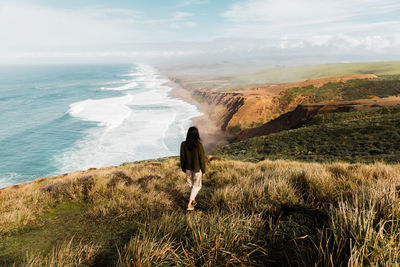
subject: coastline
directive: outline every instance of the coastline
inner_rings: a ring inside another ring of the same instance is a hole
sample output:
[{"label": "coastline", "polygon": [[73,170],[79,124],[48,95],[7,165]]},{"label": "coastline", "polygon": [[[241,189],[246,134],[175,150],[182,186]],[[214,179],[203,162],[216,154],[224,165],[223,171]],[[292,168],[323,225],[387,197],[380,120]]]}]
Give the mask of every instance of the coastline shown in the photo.
[{"label": "coastline", "polygon": [[210,113],[210,107],[206,104],[200,103],[193,99],[190,92],[177,83],[168,78],[169,81],[165,84],[173,88],[169,95],[174,98],[179,99],[191,104],[195,105],[198,109],[203,115],[198,116],[192,118],[192,125],[198,127],[200,135],[206,154],[217,148],[224,145],[228,144],[228,140],[227,137],[221,129],[217,126],[215,121],[211,120],[208,114]]}]

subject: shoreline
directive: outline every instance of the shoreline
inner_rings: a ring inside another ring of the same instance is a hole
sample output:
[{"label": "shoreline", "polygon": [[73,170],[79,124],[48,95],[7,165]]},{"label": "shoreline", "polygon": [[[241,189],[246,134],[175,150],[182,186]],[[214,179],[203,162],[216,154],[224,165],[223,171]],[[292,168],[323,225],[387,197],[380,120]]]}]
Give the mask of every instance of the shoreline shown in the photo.
[{"label": "shoreline", "polygon": [[210,107],[206,104],[200,103],[193,99],[190,92],[184,88],[179,84],[173,81],[168,77],[167,77],[169,81],[165,84],[171,87],[172,89],[168,96],[182,100],[190,104],[195,105],[198,109],[203,115],[191,118],[192,125],[198,127],[200,135],[206,154],[217,148],[224,145],[229,144],[227,136],[224,133],[209,116],[210,111]]}]

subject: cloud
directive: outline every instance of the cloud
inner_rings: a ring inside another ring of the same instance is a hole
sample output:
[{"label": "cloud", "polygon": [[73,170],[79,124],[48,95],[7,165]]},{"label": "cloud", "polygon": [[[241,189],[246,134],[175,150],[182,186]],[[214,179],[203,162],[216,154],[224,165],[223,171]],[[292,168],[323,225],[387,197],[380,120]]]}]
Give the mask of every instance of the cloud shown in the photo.
[{"label": "cloud", "polygon": [[[390,38],[377,35],[370,35],[362,37],[357,37],[351,36],[344,34],[337,34],[335,35],[315,35],[311,37],[309,41],[303,41],[304,47],[315,48],[328,48],[344,50],[349,50],[353,49],[369,51],[376,52],[384,52],[385,49],[393,48],[397,46],[395,37]],[[287,46],[282,48],[292,48],[296,46],[296,41],[291,42],[286,40]]]},{"label": "cloud", "polygon": [[[206,59],[207,55],[216,60],[220,58],[264,58],[268,60],[294,60],[301,57],[305,61],[309,58],[351,60],[355,58],[394,58],[400,56],[400,22],[398,16],[400,12],[400,2],[392,0],[383,0],[378,3],[376,0],[279,0],[243,0],[229,5],[219,17],[207,17],[207,23],[202,26],[204,15],[188,12],[175,6],[171,11],[160,16],[157,12],[148,14],[140,10],[113,8],[102,6],[94,6],[85,8],[65,9],[26,4],[0,3],[0,63],[5,57],[9,60],[27,58],[33,60],[40,58],[53,59],[81,58],[83,62],[109,58],[124,62],[140,58],[165,58],[197,56]],[[190,0],[180,2],[189,5],[209,4],[211,9],[214,2]]]},{"label": "cloud", "polygon": [[175,12],[173,16],[172,15],[173,20],[180,20],[186,18],[191,17],[195,14],[187,12],[182,12],[176,11],[178,12]]},{"label": "cloud", "polygon": [[116,17],[125,18],[140,18],[143,14],[143,13],[137,10],[118,8],[107,8],[99,6],[97,7],[85,8],[81,10],[80,11],[80,12],[84,12],[89,16],[93,18],[102,18],[107,19]]},{"label": "cloud", "polygon": [[180,2],[178,6],[184,7],[182,6],[198,5],[208,4],[210,2],[207,0],[184,0]]},{"label": "cloud", "polygon": [[263,38],[273,46],[283,50],[294,49],[308,53],[315,49],[328,49],[327,52],[335,49],[340,51],[359,50],[380,53],[390,52],[399,47],[399,38],[400,20],[398,16],[400,12],[400,2],[396,0],[337,0],[333,1],[327,0],[247,0],[232,4],[221,16],[226,20],[220,31],[220,37]]},{"label": "cloud", "polygon": [[[312,35],[316,35],[346,33],[356,33],[361,35],[367,33],[379,33],[392,31],[400,26],[398,15],[400,11],[400,2],[392,0],[337,0],[333,1],[329,0],[282,0],[278,1],[270,0],[248,0],[231,5],[225,12],[220,15],[227,21],[222,34],[232,36],[236,34],[243,36],[279,38],[284,35],[288,35],[292,37],[308,37]],[[382,24],[386,24],[385,29],[382,29]]]},{"label": "cloud", "polygon": [[195,15],[191,13],[178,11],[161,17],[152,17],[138,10],[110,8],[102,6],[86,8],[65,9],[26,4],[0,3],[0,63],[11,62],[40,62],[40,60],[48,62],[130,62],[135,59],[156,58],[161,58],[192,55],[204,52],[200,49],[193,50],[184,46],[177,48],[175,43],[166,47],[166,42],[174,42],[182,39],[182,31],[197,25],[195,21],[189,20]]},{"label": "cloud", "polygon": [[[121,19],[131,18],[130,22],[135,21],[134,16],[138,16],[138,12],[131,10],[101,9],[81,10],[55,9],[41,6],[27,5],[0,5],[0,47],[31,49],[35,49],[58,48],[58,49],[79,47],[84,48],[95,46],[100,47],[108,46],[115,43],[123,43],[131,40],[140,33],[136,29],[127,25],[121,25]],[[118,19],[116,19],[116,14],[118,14]]]},{"label": "cloud", "polygon": [[170,27],[176,29],[188,28],[197,26],[197,23],[192,21],[187,21],[183,22],[178,22],[172,23],[171,22]]},{"label": "cloud", "polygon": [[193,27],[197,26],[197,23],[193,21],[187,20],[189,18],[194,16],[194,13],[184,12],[177,11],[172,15],[171,19],[164,20],[167,22],[168,21],[172,22],[168,25],[173,29],[180,29]]},{"label": "cloud", "polygon": [[290,41],[287,36],[284,36],[278,43],[278,47],[282,49],[292,48],[290,49],[297,48],[303,48],[305,46],[305,42],[303,41]]},{"label": "cloud", "polygon": [[180,11],[154,19],[138,10],[130,9],[110,8],[102,6],[97,6],[88,8],[68,9],[53,8],[39,5],[0,3],[0,55],[32,53],[39,54],[45,51],[55,53],[74,53],[88,51],[118,51],[122,49],[128,49],[138,43],[157,43],[181,39],[181,33],[176,30],[196,26],[196,22],[189,20],[195,14]]}]

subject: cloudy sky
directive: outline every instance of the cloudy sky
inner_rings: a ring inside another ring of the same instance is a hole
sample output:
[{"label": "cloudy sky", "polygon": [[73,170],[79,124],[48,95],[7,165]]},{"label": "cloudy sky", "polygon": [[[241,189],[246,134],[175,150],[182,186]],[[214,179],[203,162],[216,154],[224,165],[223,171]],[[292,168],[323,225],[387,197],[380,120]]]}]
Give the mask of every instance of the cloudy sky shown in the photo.
[{"label": "cloudy sky", "polygon": [[43,61],[62,62],[72,58],[81,62],[91,62],[95,61],[114,62],[130,60],[163,59],[168,61],[174,58],[201,57],[223,58],[230,57],[252,58],[257,57],[278,61],[298,58],[304,61],[311,61],[317,58],[321,61],[400,60],[400,0],[238,0],[234,1],[222,0],[88,0],[0,0],[0,62],[38,62]]}]

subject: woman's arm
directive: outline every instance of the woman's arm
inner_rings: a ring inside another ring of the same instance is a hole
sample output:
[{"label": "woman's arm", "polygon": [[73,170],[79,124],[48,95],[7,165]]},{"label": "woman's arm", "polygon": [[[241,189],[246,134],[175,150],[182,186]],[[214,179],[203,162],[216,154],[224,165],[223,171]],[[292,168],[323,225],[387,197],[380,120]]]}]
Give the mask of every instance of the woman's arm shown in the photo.
[{"label": "woman's arm", "polygon": [[200,156],[199,154],[200,162],[200,168],[203,174],[206,172],[206,165],[205,154],[204,149],[202,144],[200,142],[199,147],[199,152]]},{"label": "woman's arm", "polygon": [[180,152],[180,165],[183,172],[186,172],[186,168],[185,153],[183,142],[181,143]]}]

